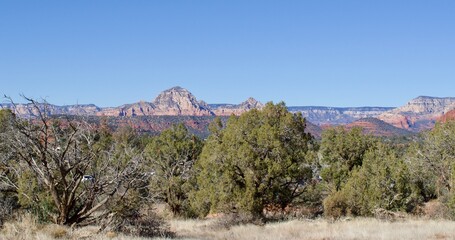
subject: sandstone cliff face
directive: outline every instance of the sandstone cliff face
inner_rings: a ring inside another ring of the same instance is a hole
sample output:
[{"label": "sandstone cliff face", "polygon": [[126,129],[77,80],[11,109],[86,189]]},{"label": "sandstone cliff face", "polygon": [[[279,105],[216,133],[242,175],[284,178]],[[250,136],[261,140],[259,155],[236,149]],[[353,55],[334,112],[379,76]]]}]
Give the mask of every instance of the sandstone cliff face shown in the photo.
[{"label": "sandstone cliff face", "polygon": [[442,117],[437,120],[441,122],[454,121],[455,119],[455,109],[453,110],[452,110],[443,115]]},{"label": "sandstone cliff face", "polygon": [[153,115],[154,104],[143,101],[138,102],[138,103],[122,105],[122,106],[114,108],[106,108],[97,113],[98,116],[148,116]]},{"label": "sandstone cliff face", "polygon": [[261,109],[265,106],[264,105],[253,98],[248,98],[248,99],[240,104],[236,105],[227,104],[213,105],[212,104],[211,108],[213,112],[216,116],[222,116],[239,115],[252,109]]},{"label": "sandstone cliff face", "polygon": [[433,97],[421,96],[412,100],[405,105],[386,112],[380,115],[378,118],[397,127],[417,132],[425,129],[429,129],[433,127],[436,120],[446,113],[455,108],[455,98],[439,98]]},{"label": "sandstone cliff face", "polygon": [[183,88],[179,87],[174,87],[163,92],[157,96],[153,102],[155,112],[154,115],[180,115],[203,116],[207,116],[214,115],[205,103],[197,101],[193,94],[192,94],[187,90]]}]

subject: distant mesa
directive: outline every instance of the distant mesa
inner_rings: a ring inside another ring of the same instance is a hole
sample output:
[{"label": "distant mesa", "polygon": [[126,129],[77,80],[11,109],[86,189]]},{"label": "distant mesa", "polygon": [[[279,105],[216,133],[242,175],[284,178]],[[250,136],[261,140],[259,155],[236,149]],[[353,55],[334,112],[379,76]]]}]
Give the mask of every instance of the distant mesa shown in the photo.
[{"label": "distant mesa", "polygon": [[451,97],[440,98],[436,97],[420,96],[410,101],[405,105],[388,111],[381,114],[378,118],[396,127],[406,129],[414,132],[418,132],[422,130],[433,128],[435,123],[441,116],[455,108],[455,98]]}]

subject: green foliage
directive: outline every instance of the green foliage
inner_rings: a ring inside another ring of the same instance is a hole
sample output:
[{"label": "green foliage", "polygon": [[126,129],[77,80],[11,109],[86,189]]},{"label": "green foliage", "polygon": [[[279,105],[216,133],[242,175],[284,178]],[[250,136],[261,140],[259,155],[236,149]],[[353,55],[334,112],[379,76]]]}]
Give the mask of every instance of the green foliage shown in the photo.
[{"label": "green foliage", "polygon": [[36,216],[38,221],[43,222],[49,222],[53,221],[52,216],[58,212],[57,208],[54,204],[51,196],[47,190],[46,192],[46,187],[41,183],[33,176],[33,172],[29,170],[24,170],[18,178],[17,185],[18,201],[20,205],[24,208],[29,210]]},{"label": "green foliage", "polygon": [[11,110],[7,109],[0,109],[0,132],[2,133],[7,131],[10,130],[13,124],[12,119],[13,121],[14,115]]},{"label": "green foliage", "polygon": [[344,184],[348,179],[350,172],[356,167],[362,165],[363,159],[366,152],[372,147],[374,147],[377,140],[371,136],[364,135],[361,128],[354,128],[349,131],[341,127],[327,129],[323,132],[320,149],[322,170],[321,172],[321,176],[331,192],[340,190]]},{"label": "green foliage", "polygon": [[375,209],[380,208],[393,211],[408,211],[412,209],[413,197],[408,170],[402,159],[399,158],[395,152],[395,150],[384,144],[378,144],[378,147],[367,152],[362,166],[352,174],[343,190],[347,197],[351,214],[366,216],[371,215]]},{"label": "green foliage", "polygon": [[346,183],[341,190],[334,193],[325,199],[325,214],[329,216],[336,217],[346,214],[361,216],[369,216],[373,214],[375,209],[383,209],[391,211],[410,211],[416,206],[415,195],[412,190],[411,180],[409,176],[408,168],[401,158],[398,157],[395,150],[389,146],[382,143],[378,143],[377,147],[373,148],[365,153],[363,164],[355,168],[351,173]]},{"label": "green foliage", "polygon": [[184,124],[178,124],[169,129],[164,131],[158,136],[152,139],[146,148],[147,163],[151,173],[153,173],[150,181],[149,188],[154,197],[167,203],[173,213],[177,215],[190,214],[187,199],[187,193],[190,188],[190,179],[192,175],[192,167],[194,162],[198,157],[202,148],[202,142],[195,136],[189,133]]},{"label": "green foliage", "polygon": [[328,217],[334,218],[336,219],[347,215],[349,207],[347,197],[345,196],[345,192],[340,191],[336,191],[330,195],[325,198],[323,202],[324,210],[324,215]]},{"label": "green foliage", "polygon": [[423,140],[412,145],[406,155],[406,161],[410,169],[411,178],[416,189],[422,198],[427,201],[433,198],[437,198],[443,203],[449,206],[455,214],[454,200],[455,196],[454,186],[455,182],[455,121],[450,121],[445,123],[437,123],[434,129],[423,134]]},{"label": "green foliage", "polygon": [[[18,208],[18,203],[17,194],[16,190],[12,186],[16,180],[13,173],[11,168],[7,165],[14,164],[14,161],[9,157],[11,154],[8,148],[8,137],[9,133],[12,129],[13,125],[13,121],[15,117],[11,110],[7,109],[0,109],[0,172],[0,228],[4,220],[8,218],[12,215],[12,211]],[[2,183],[3,176],[9,178],[14,179],[13,182]]]},{"label": "green foliage", "polygon": [[191,202],[194,209],[202,216],[210,212],[227,212],[234,211],[247,212],[257,216],[262,214],[263,207],[267,204],[275,204],[285,207],[304,191],[305,186],[312,177],[311,163],[306,157],[307,152],[312,146],[312,137],[305,132],[305,119],[299,114],[295,115],[287,111],[284,103],[276,104],[269,103],[261,110],[252,110],[243,114],[239,117],[231,116],[227,123],[226,128],[222,130],[222,125],[219,119],[214,121],[210,127],[212,134],[207,140],[200,157],[195,166],[198,172],[197,181],[197,188],[191,195]]}]

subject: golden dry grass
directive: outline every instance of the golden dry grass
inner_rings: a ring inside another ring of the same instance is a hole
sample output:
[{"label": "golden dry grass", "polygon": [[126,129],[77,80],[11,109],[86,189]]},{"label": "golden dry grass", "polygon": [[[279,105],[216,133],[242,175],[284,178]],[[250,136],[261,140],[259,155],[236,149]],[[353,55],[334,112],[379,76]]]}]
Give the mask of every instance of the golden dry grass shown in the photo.
[{"label": "golden dry grass", "polygon": [[0,240],[43,240],[66,239],[79,239],[102,240],[108,239],[119,240],[144,240],[144,238],[138,238],[110,232],[104,233],[99,233],[99,227],[91,226],[75,229],[73,230],[69,227],[52,224],[42,225],[38,224],[31,215],[26,214],[20,217],[19,221],[6,222],[0,232]]},{"label": "golden dry grass", "polygon": [[[388,222],[370,218],[357,218],[333,222],[322,219],[316,220],[295,220],[283,222],[270,223],[263,226],[251,225],[239,225],[227,229],[220,226],[216,219],[204,220],[170,220],[171,230],[175,232],[177,239],[206,239],[223,240],[231,239],[235,240],[252,239],[270,240],[274,239],[289,240],[295,239],[328,240],[346,239],[350,240],[359,239],[435,239],[439,240],[448,239],[455,239],[455,222],[443,220],[409,219],[405,221]],[[5,223],[4,227],[0,233],[0,240],[41,240],[64,239],[84,239],[103,240],[107,239],[122,240],[130,239],[137,240],[144,240],[148,238],[133,237],[111,232],[99,233],[97,227],[91,226],[72,230],[66,227],[55,225],[40,226],[29,216],[25,216],[19,221]]]},{"label": "golden dry grass", "polygon": [[202,239],[231,239],[235,240],[248,239],[262,239],[266,240],[279,239],[285,240],[298,239],[323,240],[347,239],[351,240],[358,239],[455,239],[455,222],[440,220],[411,219],[401,222],[387,222],[369,218],[358,218],[353,220],[338,221],[332,223],[326,220],[301,221],[295,220],[291,221],[267,224],[263,226],[249,225],[245,225],[235,226],[229,229],[213,229],[211,221],[196,221],[192,220],[182,221],[171,221],[171,229],[177,233],[177,236],[189,238]]}]

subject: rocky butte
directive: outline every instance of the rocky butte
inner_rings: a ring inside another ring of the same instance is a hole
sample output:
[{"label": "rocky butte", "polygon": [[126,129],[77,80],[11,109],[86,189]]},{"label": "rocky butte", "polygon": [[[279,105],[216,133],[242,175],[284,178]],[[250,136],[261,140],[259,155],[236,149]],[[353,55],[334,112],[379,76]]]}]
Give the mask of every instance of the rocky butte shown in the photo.
[{"label": "rocky butte", "polygon": [[173,88],[166,90],[161,93],[151,102],[141,101],[137,103],[123,105],[115,108],[103,109],[96,114],[99,116],[179,116],[183,115],[194,116],[210,116],[215,115],[204,101],[197,101],[194,95],[184,88],[178,87],[173,87]]}]

